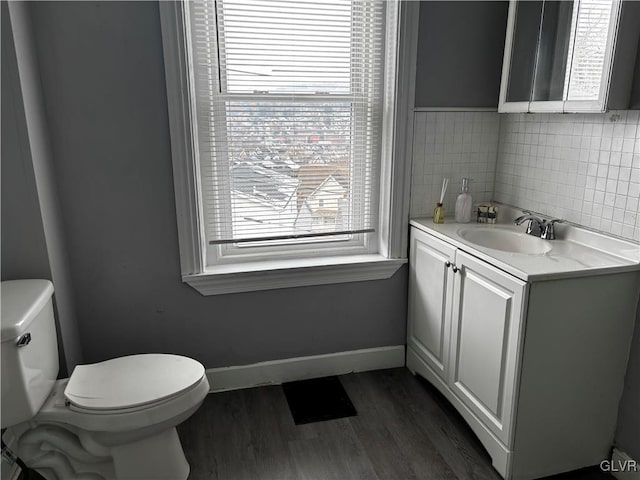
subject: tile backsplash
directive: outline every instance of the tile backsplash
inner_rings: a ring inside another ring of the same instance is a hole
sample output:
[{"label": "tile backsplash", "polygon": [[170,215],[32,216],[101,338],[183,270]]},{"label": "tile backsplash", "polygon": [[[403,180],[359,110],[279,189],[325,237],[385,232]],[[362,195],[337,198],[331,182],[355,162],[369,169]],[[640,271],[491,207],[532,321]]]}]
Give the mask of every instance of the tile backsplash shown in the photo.
[{"label": "tile backsplash", "polygon": [[453,216],[455,199],[460,189],[462,176],[472,178],[471,191],[475,202],[493,200],[538,212],[640,242],[640,111],[614,111],[602,114],[500,114],[493,112],[414,112],[413,169],[411,192],[411,217],[431,216],[440,194],[443,176],[451,179],[445,199],[447,217]]},{"label": "tile backsplash", "polygon": [[444,202],[447,216],[453,216],[455,201],[461,187],[461,178],[466,177],[471,178],[470,191],[475,202],[490,200],[493,193],[500,118],[496,112],[414,112],[413,166],[411,192],[411,217],[431,216],[440,195],[443,177],[448,177],[450,181]]},{"label": "tile backsplash", "polygon": [[501,120],[493,199],[497,201],[521,207],[630,239],[640,240],[640,140],[640,111],[613,111],[603,114],[510,114],[501,116]]}]

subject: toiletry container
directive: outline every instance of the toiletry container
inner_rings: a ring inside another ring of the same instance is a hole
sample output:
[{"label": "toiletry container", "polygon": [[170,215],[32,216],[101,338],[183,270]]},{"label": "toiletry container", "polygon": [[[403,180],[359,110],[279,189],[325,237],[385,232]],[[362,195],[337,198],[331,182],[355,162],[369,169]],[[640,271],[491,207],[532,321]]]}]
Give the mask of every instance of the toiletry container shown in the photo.
[{"label": "toiletry container", "polygon": [[436,207],[434,210],[433,218],[433,222],[437,224],[443,224],[444,222],[445,211],[442,203],[438,202]]},{"label": "toiletry container", "polygon": [[461,193],[458,195],[455,206],[455,219],[457,223],[469,223],[471,219],[472,203],[472,197],[469,192],[469,183],[470,179],[466,178],[462,178],[462,184]]}]

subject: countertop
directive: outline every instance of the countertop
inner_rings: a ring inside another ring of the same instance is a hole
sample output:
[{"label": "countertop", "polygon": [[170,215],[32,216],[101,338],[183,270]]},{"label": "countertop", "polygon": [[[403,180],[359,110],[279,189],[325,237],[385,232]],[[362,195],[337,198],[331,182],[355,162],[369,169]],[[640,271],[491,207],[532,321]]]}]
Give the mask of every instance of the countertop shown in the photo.
[{"label": "countertop", "polygon": [[521,212],[500,206],[502,221],[496,224],[474,223],[461,224],[450,221],[443,224],[434,224],[431,218],[416,218],[409,221],[412,226],[436,237],[527,282],[553,279],[616,273],[631,271],[640,271],[640,245],[636,243],[567,224],[556,224],[556,240],[543,240],[530,236],[534,241],[548,242],[549,251],[538,254],[527,254],[507,252],[478,245],[467,240],[460,235],[464,229],[482,228],[520,232],[525,232],[526,222],[520,226],[514,226],[510,218],[514,218]]}]

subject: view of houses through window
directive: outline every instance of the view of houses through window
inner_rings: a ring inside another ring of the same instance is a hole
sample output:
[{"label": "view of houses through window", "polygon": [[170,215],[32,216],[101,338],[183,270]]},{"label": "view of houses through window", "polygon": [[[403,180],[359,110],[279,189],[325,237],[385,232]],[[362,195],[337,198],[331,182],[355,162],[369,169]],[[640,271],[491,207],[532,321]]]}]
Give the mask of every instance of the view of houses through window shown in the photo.
[{"label": "view of houses through window", "polygon": [[296,235],[319,232],[338,232],[350,229],[347,221],[349,208],[351,157],[351,104],[330,103],[289,104],[272,102],[231,108],[235,113],[227,127],[230,131],[228,157],[231,179],[234,238],[253,238],[262,234],[266,236],[287,234]]}]

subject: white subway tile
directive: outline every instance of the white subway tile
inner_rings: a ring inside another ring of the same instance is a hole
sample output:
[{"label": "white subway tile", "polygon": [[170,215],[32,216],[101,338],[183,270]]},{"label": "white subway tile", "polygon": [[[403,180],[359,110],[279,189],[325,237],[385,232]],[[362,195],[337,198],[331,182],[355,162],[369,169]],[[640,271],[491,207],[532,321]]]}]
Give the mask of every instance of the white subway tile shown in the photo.
[{"label": "white subway tile", "polygon": [[[550,114],[517,115],[511,114],[500,116],[501,121],[496,176],[494,199],[550,215],[560,212],[568,219],[598,229],[630,238],[637,238],[637,214],[640,201],[640,112],[617,111],[603,114],[560,115]],[[526,189],[515,179],[523,178]],[[540,132],[536,144],[534,132]]]}]

